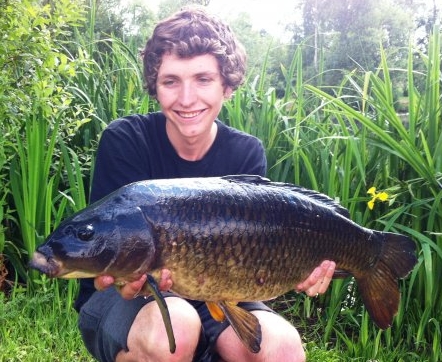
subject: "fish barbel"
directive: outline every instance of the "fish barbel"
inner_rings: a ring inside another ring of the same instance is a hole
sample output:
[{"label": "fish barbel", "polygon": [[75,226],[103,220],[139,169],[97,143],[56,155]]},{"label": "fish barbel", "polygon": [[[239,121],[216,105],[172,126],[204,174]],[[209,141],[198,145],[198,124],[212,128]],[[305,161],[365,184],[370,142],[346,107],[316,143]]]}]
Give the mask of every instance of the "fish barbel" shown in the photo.
[{"label": "fish barbel", "polygon": [[265,301],[286,293],[308,277],[315,267],[325,260],[335,260],[337,269],[355,277],[365,306],[373,321],[382,329],[389,328],[398,309],[400,298],[398,279],[406,276],[417,262],[414,241],[403,235],[372,230],[358,225],[350,219],[348,211],[330,198],[320,193],[290,184],[275,182],[255,175],[239,175],[220,177],[154,180],[141,181],[124,186],[62,222],[36,251],[30,265],[51,277],[72,278],[111,275],[121,282],[136,280],[145,273],[158,277],[161,269],[166,268],[172,272],[172,291],[183,297],[206,302],[213,316],[219,321],[226,317],[242,341],[254,352],[258,352],[261,338],[259,324],[255,317],[235,304],[241,301]]}]

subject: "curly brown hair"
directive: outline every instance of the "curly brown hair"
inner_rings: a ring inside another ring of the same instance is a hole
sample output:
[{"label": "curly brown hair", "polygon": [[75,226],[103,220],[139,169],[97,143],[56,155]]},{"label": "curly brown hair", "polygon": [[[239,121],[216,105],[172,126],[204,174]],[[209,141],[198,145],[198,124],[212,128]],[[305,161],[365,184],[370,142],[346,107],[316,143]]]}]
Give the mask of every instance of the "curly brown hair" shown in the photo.
[{"label": "curly brown hair", "polygon": [[214,16],[210,15],[200,8],[188,8],[178,12],[157,24],[152,35],[141,54],[143,59],[145,87],[151,96],[156,96],[156,82],[163,55],[170,53],[182,58],[188,58],[199,55],[210,54],[216,57],[224,84],[235,90],[244,80],[246,61],[246,55],[243,45],[239,42],[229,26]]}]

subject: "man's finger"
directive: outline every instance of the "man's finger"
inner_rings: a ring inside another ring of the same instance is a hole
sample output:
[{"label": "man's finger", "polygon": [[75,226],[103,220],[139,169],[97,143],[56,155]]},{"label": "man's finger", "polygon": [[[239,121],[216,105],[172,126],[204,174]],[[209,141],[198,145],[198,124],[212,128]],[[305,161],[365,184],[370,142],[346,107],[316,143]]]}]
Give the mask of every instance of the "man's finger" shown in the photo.
[{"label": "man's finger", "polygon": [[139,294],[147,278],[147,275],[143,275],[139,280],[125,284],[120,290],[120,292],[121,296],[125,299],[132,299]]},{"label": "man's finger", "polygon": [[329,261],[329,262],[323,265],[322,266],[324,273],[323,279],[322,280],[319,286],[318,293],[321,294],[325,293],[329,286],[333,277],[333,276],[336,266],[335,262],[331,261]]},{"label": "man's finger", "polygon": [[304,291],[308,296],[312,297],[325,293],[332,279],[335,270],[336,264],[332,261],[324,260],[318,268],[317,266],[314,270],[305,281],[301,283],[296,286],[295,290],[299,292]]},{"label": "man's finger", "polygon": [[311,288],[315,286],[320,279],[322,275],[322,268],[320,267],[316,267],[306,280],[296,286],[295,290],[300,291],[300,292],[304,291],[307,293]]},{"label": "man's finger", "polygon": [[103,275],[105,276],[100,276],[95,278],[94,281],[94,285],[97,290],[102,291],[109,287],[110,286],[114,283],[114,278],[111,276]]},{"label": "man's finger", "polygon": [[162,269],[161,272],[160,280],[158,284],[160,290],[165,291],[170,290],[170,287],[171,289],[173,283],[171,278],[172,274],[170,270],[168,269]]}]

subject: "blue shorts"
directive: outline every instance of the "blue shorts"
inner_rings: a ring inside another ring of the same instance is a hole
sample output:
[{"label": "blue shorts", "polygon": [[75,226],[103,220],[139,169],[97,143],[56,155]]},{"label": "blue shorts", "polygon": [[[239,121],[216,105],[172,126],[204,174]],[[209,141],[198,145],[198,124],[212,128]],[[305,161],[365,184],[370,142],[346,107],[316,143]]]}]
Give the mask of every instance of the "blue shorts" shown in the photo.
[{"label": "blue shorts", "polygon": [[[136,316],[142,307],[153,300],[153,296],[148,298],[140,297],[130,300],[124,300],[112,286],[104,291],[94,293],[80,310],[78,324],[83,340],[88,351],[98,360],[104,362],[114,362],[119,351],[123,350],[128,351],[127,342],[128,333]],[[203,301],[187,301],[197,310],[202,322],[202,330],[194,361],[199,362],[213,362],[218,361],[219,357],[214,351],[214,346],[219,335],[229,324],[225,322],[221,323],[214,320]],[[260,310],[273,311],[262,302],[242,302],[238,305],[247,310]],[[172,293],[163,293],[164,297],[177,296]]]}]

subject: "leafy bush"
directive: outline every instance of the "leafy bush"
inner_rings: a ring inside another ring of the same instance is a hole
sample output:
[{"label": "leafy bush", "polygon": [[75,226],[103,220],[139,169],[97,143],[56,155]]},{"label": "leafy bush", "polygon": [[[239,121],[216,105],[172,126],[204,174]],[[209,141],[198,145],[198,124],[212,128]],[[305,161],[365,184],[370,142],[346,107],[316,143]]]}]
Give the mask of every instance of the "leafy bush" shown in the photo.
[{"label": "leafy bush", "polygon": [[[77,131],[80,124],[88,121],[89,109],[81,106],[72,106],[73,95],[67,86],[70,80],[83,65],[82,60],[70,58],[63,52],[65,39],[71,34],[72,27],[78,26],[83,16],[78,2],[65,0],[41,6],[37,2],[11,0],[0,5],[2,13],[0,20],[0,29],[4,29],[0,55],[0,80],[5,86],[0,89],[0,133],[3,137],[0,143],[0,153],[2,162],[1,179],[6,181],[2,188],[3,223],[7,225],[6,236],[2,232],[2,247],[22,279],[26,280],[27,271],[26,264],[28,256],[49,231],[55,219],[60,219],[68,202],[62,198],[60,192],[70,180],[63,180],[64,174],[71,163],[68,152],[62,150]],[[84,206],[84,200],[75,200],[77,205],[71,200],[72,209]],[[81,178],[69,187],[82,189]]]}]

